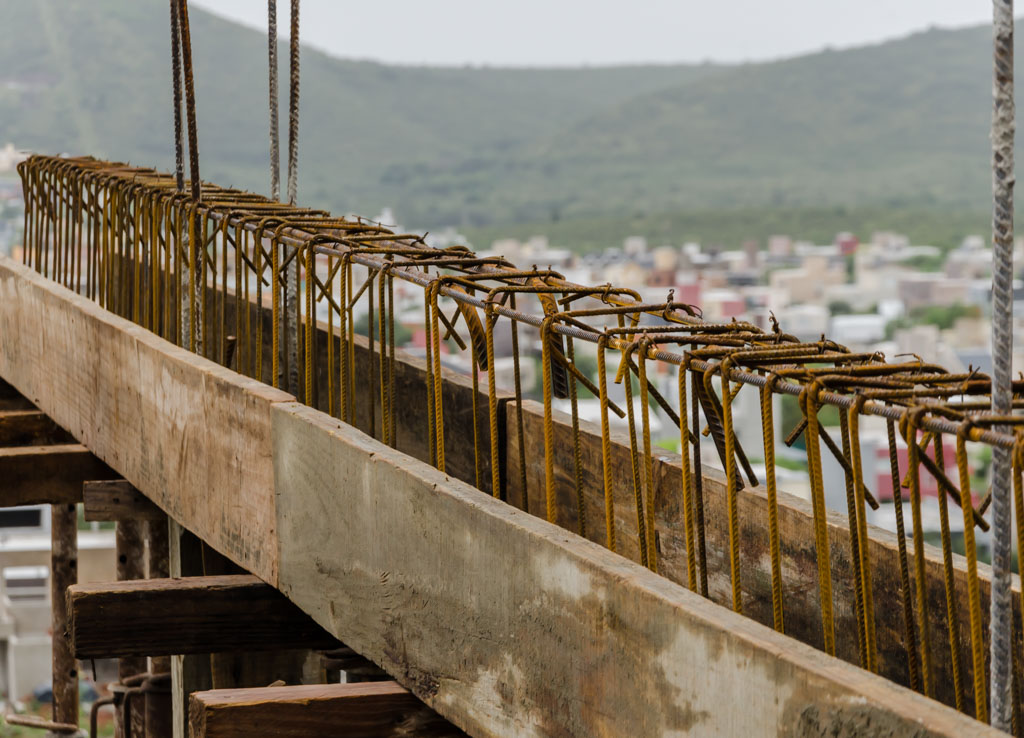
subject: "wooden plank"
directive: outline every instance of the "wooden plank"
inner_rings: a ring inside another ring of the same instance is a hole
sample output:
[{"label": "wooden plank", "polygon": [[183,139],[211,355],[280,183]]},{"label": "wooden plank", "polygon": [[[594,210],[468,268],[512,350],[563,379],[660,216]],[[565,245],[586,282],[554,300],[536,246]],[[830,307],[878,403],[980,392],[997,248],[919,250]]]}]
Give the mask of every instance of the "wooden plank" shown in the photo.
[{"label": "wooden plank", "polygon": [[83,498],[84,520],[89,521],[109,522],[148,521],[166,523],[166,514],[126,480],[108,480],[106,481],[87,481],[83,486]]},{"label": "wooden plank", "polygon": [[0,447],[23,446],[37,446],[41,445],[74,443],[75,439],[41,411],[34,409],[27,410],[0,410]]},{"label": "wooden plank", "polygon": [[269,409],[273,402],[293,399],[289,395],[239,375],[170,343],[8,259],[1,259],[0,270],[0,375],[175,519],[186,522],[188,528],[219,551],[269,583],[276,582],[276,553]]},{"label": "wooden plank", "polygon": [[290,686],[196,692],[192,695],[190,707],[190,738],[248,738],[255,735],[272,735],[281,738],[314,738],[330,735],[352,738],[392,738],[396,736],[455,737],[466,735],[450,724],[395,682]]},{"label": "wooden plank", "polygon": [[110,478],[118,476],[108,466],[90,452],[85,446],[78,444],[55,445],[0,448],[0,506],[7,507],[36,504],[73,504],[82,501],[83,483],[87,480]]},{"label": "wooden plank", "polygon": [[[778,500],[786,634],[819,648],[823,647],[811,502],[779,491]],[[870,526],[869,535],[879,673],[900,684],[909,685],[899,579],[898,540],[893,533]],[[767,495],[763,487],[743,489],[738,495],[742,587],[744,614],[767,626],[773,624]],[[655,519],[659,545],[659,573],[677,583],[688,583],[679,455],[657,450],[653,465],[656,482]],[[859,664],[854,582],[850,562],[850,535],[845,515],[828,512],[828,536],[830,542],[837,655],[850,663]],[[704,467],[704,489],[710,599],[723,606],[732,607],[725,475]],[[949,705],[955,705],[948,637],[941,549],[925,546],[928,604],[936,697]],[[639,562],[636,515],[627,434],[612,434],[612,473],[618,552]],[[588,539],[606,546],[600,430],[595,424],[580,422]],[[556,412],[553,438],[557,525],[572,531],[579,531],[575,486],[570,417]],[[543,406],[528,400],[524,405],[529,510],[544,515]],[[971,667],[969,620],[964,610],[959,621],[961,656],[967,686]],[[954,555],[955,587],[961,598],[967,590],[966,560]],[[978,563],[983,612],[987,612],[990,584],[990,566]],[[522,495],[517,474],[509,477],[509,501],[521,508]],[[1013,577],[1015,622],[1020,622],[1019,578]],[[518,458],[518,439],[510,425],[508,458]],[[968,709],[973,709],[973,693],[969,687],[963,691]],[[1024,649],[1017,630],[1017,648]],[[515,418],[511,405],[507,417]]]},{"label": "wooden plank", "polygon": [[517,510],[299,404],[277,404],[273,410],[275,485],[279,505],[280,589],[341,640],[380,665],[434,709],[471,734],[508,736],[683,735],[795,736],[800,735],[998,735],[994,731],[946,707],[731,612],[599,546]]},{"label": "wooden plank", "polygon": [[230,575],[141,580],[75,585],[67,593],[70,616],[69,633],[76,657],[80,659],[226,652],[230,651],[333,646],[337,643],[305,614],[273,588],[252,575]]}]

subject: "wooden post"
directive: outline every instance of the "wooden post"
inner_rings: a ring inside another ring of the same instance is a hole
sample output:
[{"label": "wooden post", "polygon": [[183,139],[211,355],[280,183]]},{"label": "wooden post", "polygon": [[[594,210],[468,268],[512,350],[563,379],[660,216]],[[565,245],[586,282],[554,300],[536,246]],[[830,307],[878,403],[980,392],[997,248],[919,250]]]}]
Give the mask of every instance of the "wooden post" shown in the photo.
[{"label": "wooden post", "polygon": [[66,636],[68,621],[68,611],[65,596],[66,589],[77,582],[77,508],[75,504],[51,505],[51,572],[52,630],[53,702],[53,720],[59,723],[78,724],[79,712],[78,677],[77,665]]},{"label": "wooden post", "polygon": [[[168,691],[148,691],[145,696],[145,708],[146,738],[171,738],[173,725],[171,694],[168,687]],[[169,576],[168,520],[165,514],[162,520],[149,520],[148,525],[148,570],[147,574],[149,578],[164,578]],[[160,679],[163,674],[169,675],[171,671],[171,657],[167,656],[149,658],[149,670],[155,679]]]},{"label": "wooden post", "polygon": [[[172,709],[172,738],[186,738],[188,727],[188,705],[189,695],[193,692],[211,689],[212,685],[209,657],[204,655],[179,655],[171,657],[172,689],[171,693]],[[172,577],[194,576],[203,574],[202,551],[202,544],[200,540],[175,521],[169,518],[169,572]]]},{"label": "wooden post", "polygon": [[[143,525],[135,520],[122,520],[116,523],[116,551],[117,561],[116,572],[118,581],[136,580],[144,578],[145,572]],[[119,658],[118,670],[121,683],[125,684],[132,678],[144,673],[147,668],[146,658],[142,657]],[[131,735],[138,736],[143,735],[145,730],[144,715],[139,700],[135,699],[132,703],[131,716]],[[115,735],[119,737],[125,735],[125,727],[123,723],[124,710],[123,706],[115,712]]]},{"label": "wooden post", "polygon": [[[251,646],[249,651],[219,652],[210,654],[210,668],[213,689],[240,687],[263,687],[273,682],[281,681],[287,684],[318,683],[324,681],[323,660],[307,648],[294,648],[295,643],[269,651]],[[203,548],[203,568],[206,575],[221,575],[244,574],[245,570],[204,543]],[[299,643],[303,642],[314,643],[319,636],[320,627],[310,622],[317,634],[313,634],[300,622],[285,628],[297,634],[306,633],[297,639]],[[267,613],[273,612],[276,608],[262,608]]]}]

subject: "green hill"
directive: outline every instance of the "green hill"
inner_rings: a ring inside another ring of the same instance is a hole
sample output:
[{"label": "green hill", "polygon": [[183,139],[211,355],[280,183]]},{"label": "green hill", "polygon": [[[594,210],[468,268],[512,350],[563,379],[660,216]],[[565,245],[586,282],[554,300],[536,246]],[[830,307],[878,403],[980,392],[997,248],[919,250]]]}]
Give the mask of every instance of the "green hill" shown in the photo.
[{"label": "green hill", "polygon": [[[303,201],[372,214],[398,197],[403,203],[419,197],[394,179],[395,168],[463,166],[480,155],[514,151],[531,141],[551,135],[633,95],[712,73],[715,67],[637,67],[571,70],[527,70],[391,67],[375,63],[340,60],[307,48],[303,50],[300,149],[300,191]],[[167,168],[173,165],[168,4],[154,0],[78,0],[0,0],[0,141],[11,140],[22,148],[92,154]],[[195,66],[202,174],[204,178],[260,190],[267,189],[268,128],[265,36],[194,8],[190,13]],[[443,216],[432,216],[446,198],[433,196],[416,207],[417,215],[435,223],[458,211],[449,203]],[[282,88],[282,136],[285,129],[287,87]]]},{"label": "green hill", "polygon": [[[389,204],[407,225],[424,228],[454,223],[470,226],[650,218],[651,214],[744,208],[759,212],[854,208],[985,212],[989,195],[988,150],[990,31],[978,29],[924,32],[895,42],[765,64],[648,66],[572,70],[402,67],[338,59],[306,48],[303,59],[299,198],[306,204],[373,215]],[[172,165],[169,39],[166,3],[155,0],[0,0],[0,141],[40,151],[86,153],[169,169]],[[195,9],[192,13],[202,168],[204,178],[260,191],[267,189],[266,39],[259,33]]]},{"label": "green hill", "polygon": [[744,66],[631,98],[534,144],[515,158],[496,158],[488,169],[475,172],[479,182],[491,184],[485,191],[473,190],[482,205],[531,203],[538,208],[552,202],[564,215],[596,212],[612,203],[640,211],[762,206],[861,206],[985,208],[990,195],[989,126],[991,103],[990,33],[988,28],[921,33],[899,41],[840,52],[827,52],[774,63]]}]

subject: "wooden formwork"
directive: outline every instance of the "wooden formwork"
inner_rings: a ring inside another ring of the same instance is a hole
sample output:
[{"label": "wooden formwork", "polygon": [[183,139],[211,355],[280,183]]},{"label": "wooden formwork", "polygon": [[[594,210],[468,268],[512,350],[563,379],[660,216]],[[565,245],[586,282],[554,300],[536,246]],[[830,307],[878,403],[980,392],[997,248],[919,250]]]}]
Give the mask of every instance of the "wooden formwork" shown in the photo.
[{"label": "wooden formwork", "polygon": [[605,548],[516,509],[271,388],[186,352],[9,260],[0,262],[0,375],[141,492],[203,541],[280,591],[330,633],[384,668],[416,696],[472,735],[986,735],[990,729],[959,713],[721,607]]}]

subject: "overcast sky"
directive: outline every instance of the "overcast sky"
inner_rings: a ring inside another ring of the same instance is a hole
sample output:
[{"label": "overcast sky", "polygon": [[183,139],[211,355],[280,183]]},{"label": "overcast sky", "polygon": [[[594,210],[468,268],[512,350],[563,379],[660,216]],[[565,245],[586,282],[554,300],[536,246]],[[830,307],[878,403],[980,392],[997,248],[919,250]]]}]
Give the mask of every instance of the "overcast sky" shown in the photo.
[{"label": "overcast sky", "polygon": [[[885,40],[932,26],[954,27],[989,22],[991,10],[990,0],[734,0],[727,2],[711,0],[519,0],[515,3],[487,0],[303,0],[300,32],[304,41],[339,56],[405,64],[534,66],[630,63],[763,60],[815,51],[829,45],[838,48]],[[192,0],[197,5],[255,27],[266,28],[266,4],[261,0]],[[278,0],[280,29],[287,29],[288,0]]]}]

